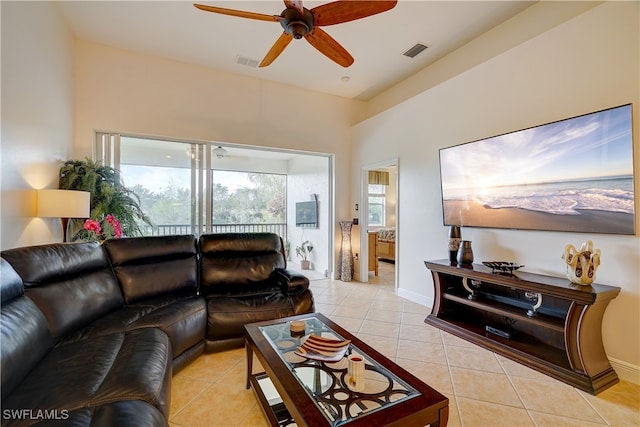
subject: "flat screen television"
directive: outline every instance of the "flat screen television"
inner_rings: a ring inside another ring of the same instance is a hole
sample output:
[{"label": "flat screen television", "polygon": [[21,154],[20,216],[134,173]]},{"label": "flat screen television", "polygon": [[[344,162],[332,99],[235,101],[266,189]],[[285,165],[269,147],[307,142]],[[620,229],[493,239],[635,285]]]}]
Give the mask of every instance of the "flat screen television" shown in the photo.
[{"label": "flat screen television", "polygon": [[311,228],[317,227],[318,223],[318,208],[317,201],[307,201],[305,202],[297,202],[295,206],[296,208],[296,226],[300,227]]},{"label": "flat screen television", "polygon": [[632,126],[632,105],[628,104],[443,149],[439,152],[444,225],[615,234],[635,234]]}]

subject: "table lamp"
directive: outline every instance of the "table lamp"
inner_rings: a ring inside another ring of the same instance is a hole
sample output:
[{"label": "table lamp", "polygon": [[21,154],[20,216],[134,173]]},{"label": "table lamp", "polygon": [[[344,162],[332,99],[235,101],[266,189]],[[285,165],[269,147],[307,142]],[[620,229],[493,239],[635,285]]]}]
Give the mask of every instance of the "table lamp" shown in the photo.
[{"label": "table lamp", "polygon": [[59,217],[61,220],[63,235],[63,242],[67,242],[67,230],[70,218],[88,218],[90,215],[90,192],[70,190],[48,189],[37,190],[37,217]]}]

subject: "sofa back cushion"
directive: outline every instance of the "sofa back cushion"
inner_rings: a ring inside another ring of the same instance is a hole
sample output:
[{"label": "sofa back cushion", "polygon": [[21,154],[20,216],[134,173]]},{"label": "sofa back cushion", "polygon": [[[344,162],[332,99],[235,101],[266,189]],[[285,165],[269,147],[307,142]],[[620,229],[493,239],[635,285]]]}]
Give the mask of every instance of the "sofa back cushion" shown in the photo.
[{"label": "sofa back cushion", "polygon": [[15,387],[52,347],[52,340],[45,317],[33,302],[29,298],[24,296],[23,282],[19,276],[5,259],[0,258],[0,291],[1,297],[0,320],[0,336],[1,396],[3,401]]},{"label": "sofa back cushion", "polygon": [[280,290],[278,284],[273,278],[272,274],[275,268],[286,268],[282,240],[277,234],[269,233],[223,233],[202,235],[199,240],[199,248],[201,257],[200,266],[200,284],[201,292],[206,296],[248,296],[273,293]]},{"label": "sofa back cushion", "polygon": [[197,254],[196,237],[192,235],[183,235],[114,239],[105,241],[103,245],[109,257],[127,304],[163,294],[176,293],[195,295],[197,291]]},{"label": "sofa back cushion", "polygon": [[82,242],[78,243],[63,243],[19,248],[2,251],[2,257],[8,261],[24,282],[25,292],[44,314],[55,342],[77,329],[122,306],[124,302],[122,295],[104,252],[98,242]]}]

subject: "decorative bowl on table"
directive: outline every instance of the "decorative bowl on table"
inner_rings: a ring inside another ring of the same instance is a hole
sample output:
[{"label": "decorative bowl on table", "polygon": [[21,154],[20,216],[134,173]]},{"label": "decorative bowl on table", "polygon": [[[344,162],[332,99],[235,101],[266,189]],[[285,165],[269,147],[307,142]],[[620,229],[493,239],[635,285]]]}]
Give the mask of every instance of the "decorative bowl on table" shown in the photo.
[{"label": "decorative bowl on table", "polygon": [[525,266],[516,263],[500,261],[492,261],[488,262],[482,262],[482,264],[491,269],[492,273],[511,274],[516,270]]}]

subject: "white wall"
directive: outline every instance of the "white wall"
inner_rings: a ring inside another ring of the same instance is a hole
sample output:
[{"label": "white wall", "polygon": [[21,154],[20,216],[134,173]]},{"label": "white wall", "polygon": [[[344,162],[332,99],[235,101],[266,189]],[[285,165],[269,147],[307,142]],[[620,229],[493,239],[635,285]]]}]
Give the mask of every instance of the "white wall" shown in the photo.
[{"label": "white wall", "polygon": [[[288,237],[291,244],[291,261],[300,265],[300,259],[296,256],[295,247],[308,240],[315,247],[308,258],[311,262],[311,269],[323,273],[330,268],[329,263],[329,253],[328,236],[333,236],[334,232],[332,225],[329,221],[332,202],[330,198],[331,192],[331,184],[329,180],[329,166],[330,158],[318,156],[314,157],[308,156],[293,158],[289,163],[287,179],[287,209]],[[318,194],[318,216],[319,222],[317,228],[304,228],[295,226],[295,202],[312,201],[311,194]],[[336,247],[340,244],[339,240],[334,240]]]},{"label": "white wall", "polygon": [[[401,294],[431,306],[433,299],[433,282],[422,261],[447,257],[447,229],[442,224],[438,155],[437,149],[631,102],[634,110],[634,139],[636,192],[640,193],[640,151],[639,24],[639,2],[610,2],[596,7],[509,50],[477,65],[354,127],[352,194],[357,195],[359,167],[390,158],[399,158],[399,284]],[[637,369],[640,364],[640,240],[637,236],[624,236],[466,228],[462,230],[464,239],[472,240],[476,260],[504,259],[523,263],[528,271],[564,277],[564,264],[560,257],[567,243],[578,244],[590,238],[603,251],[602,264],[597,273],[597,282],[622,287],[622,292],[609,306],[604,318],[603,331],[605,348],[610,358]],[[640,231],[637,201],[636,231]]]},{"label": "white wall", "polygon": [[378,95],[366,103],[365,117],[369,118],[409,99],[417,93],[430,89],[465,71],[478,65],[536,36],[541,33],[598,5],[600,1],[539,1],[502,24],[495,27],[453,52]]},{"label": "white wall", "polygon": [[2,69],[2,93],[1,202],[0,248],[5,249],[22,246],[48,243],[62,240],[62,232],[59,220],[51,218],[35,218],[35,188],[58,188],[58,172],[63,160],[70,156],[73,144],[73,120],[74,98],[73,75],[73,38],[52,3],[38,2],[4,2],[0,4],[1,9]]}]

